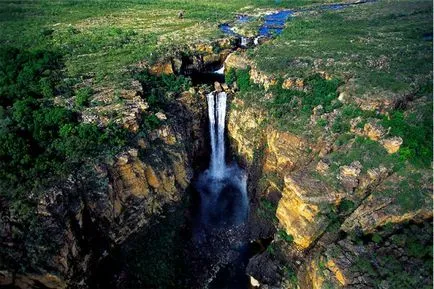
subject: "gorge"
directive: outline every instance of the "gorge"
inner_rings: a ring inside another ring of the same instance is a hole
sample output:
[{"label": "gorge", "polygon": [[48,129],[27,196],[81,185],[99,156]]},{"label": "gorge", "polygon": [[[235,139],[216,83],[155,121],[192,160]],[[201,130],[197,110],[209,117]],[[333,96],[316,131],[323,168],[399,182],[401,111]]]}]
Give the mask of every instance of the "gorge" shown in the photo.
[{"label": "gorge", "polygon": [[[0,288],[149,289],[299,289],[432,288],[432,36],[432,1],[395,0],[331,2],[327,1],[199,1],[103,1],[52,3],[35,1],[32,5],[10,1],[2,8],[21,18],[5,18],[0,44],[15,43],[18,48],[0,48]],[[32,22],[36,30],[14,31],[21,20]],[[43,25],[32,16],[41,13],[49,20]],[[34,50],[28,51],[26,47],[35,42]]]}]

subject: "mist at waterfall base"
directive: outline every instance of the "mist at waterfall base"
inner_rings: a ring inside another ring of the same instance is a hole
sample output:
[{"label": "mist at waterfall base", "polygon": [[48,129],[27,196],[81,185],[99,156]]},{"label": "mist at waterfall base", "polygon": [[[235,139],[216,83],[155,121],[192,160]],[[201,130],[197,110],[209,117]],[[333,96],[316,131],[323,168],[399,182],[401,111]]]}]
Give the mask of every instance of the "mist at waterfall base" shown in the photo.
[{"label": "mist at waterfall base", "polygon": [[209,124],[211,155],[209,168],[199,175],[196,184],[196,188],[200,194],[201,205],[200,212],[200,221],[203,226],[212,228],[214,227],[229,226],[241,224],[247,218],[248,204],[246,183],[247,177],[244,171],[238,167],[236,163],[230,165],[226,165],[225,158],[225,126],[226,106],[227,96],[225,92],[213,92],[207,95]]},{"label": "mist at waterfall base", "polygon": [[238,289],[247,288],[247,277],[244,272],[247,264],[246,253],[247,249],[246,230],[245,222],[248,215],[247,175],[236,163],[226,164],[225,139],[225,127],[226,105],[227,96],[225,92],[213,92],[207,95],[209,126],[210,146],[211,150],[209,167],[198,176],[195,187],[199,195],[200,203],[193,232],[193,241],[201,257],[209,260],[210,267],[206,269],[212,272],[208,282],[207,288],[226,289]]}]

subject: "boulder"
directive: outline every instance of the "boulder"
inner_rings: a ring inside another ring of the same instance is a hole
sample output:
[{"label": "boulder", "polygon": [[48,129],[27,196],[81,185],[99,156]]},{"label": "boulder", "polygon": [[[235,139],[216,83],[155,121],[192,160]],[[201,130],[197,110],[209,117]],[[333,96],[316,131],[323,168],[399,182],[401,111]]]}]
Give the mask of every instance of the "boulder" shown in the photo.
[{"label": "boulder", "polygon": [[149,71],[150,71],[151,74],[157,75],[161,75],[166,74],[164,75],[169,75],[174,73],[171,61],[167,62],[158,63],[152,66]]},{"label": "boulder", "polygon": [[380,142],[390,155],[391,154],[396,153],[400,148],[403,142],[403,139],[400,137],[391,137],[393,138],[389,138],[381,140]]},{"label": "boulder", "polygon": [[363,133],[370,139],[376,141],[380,140],[386,133],[386,130],[379,124],[379,120],[377,119],[370,119],[364,126]]},{"label": "boulder", "polygon": [[316,167],[316,171],[323,175],[329,170],[329,165],[325,162],[322,160],[321,160],[317,163]]},{"label": "boulder", "polygon": [[215,81],[217,82],[214,82],[214,89],[218,92],[222,92],[223,90],[222,86],[219,82]]}]

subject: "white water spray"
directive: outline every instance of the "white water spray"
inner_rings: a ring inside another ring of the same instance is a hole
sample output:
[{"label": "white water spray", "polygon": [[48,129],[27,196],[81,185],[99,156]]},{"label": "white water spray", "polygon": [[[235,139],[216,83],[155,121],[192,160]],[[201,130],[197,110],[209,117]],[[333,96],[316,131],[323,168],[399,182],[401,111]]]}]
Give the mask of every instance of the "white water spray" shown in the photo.
[{"label": "white water spray", "polygon": [[215,179],[219,179],[223,178],[226,169],[225,160],[225,143],[224,136],[225,126],[226,106],[227,94],[224,92],[214,93],[214,92],[207,95],[208,107],[209,125],[211,145],[210,175]]},{"label": "white water spray", "polygon": [[225,67],[224,63],[221,68],[217,70],[216,70],[212,73],[219,74],[223,75],[224,73]]},{"label": "white water spray", "polygon": [[242,47],[246,47],[248,43],[248,38],[245,37],[241,37],[241,45]]}]

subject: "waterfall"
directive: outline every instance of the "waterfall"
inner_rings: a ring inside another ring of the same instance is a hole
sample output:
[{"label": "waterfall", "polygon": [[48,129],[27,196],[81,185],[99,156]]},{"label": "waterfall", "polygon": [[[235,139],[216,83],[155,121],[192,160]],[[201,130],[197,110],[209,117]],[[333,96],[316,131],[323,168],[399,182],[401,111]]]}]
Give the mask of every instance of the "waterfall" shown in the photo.
[{"label": "waterfall", "polygon": [[216,178],[222,178],[225,170],[225,143],[224,136],[225,126],[226,106],[226,102],[227,96],[225,92],[221,92],[217,94],[217,120],[218,118],[217,125],[218,128],[217,133],[217,151],[216,158],[217,156],[216,163],[217,163],[216,168],[217,169],[216,174]]},{"label": "waterfall", "polygon": [[216,166],[216,143],[215,122],[215,104],[214,93],[211,93],[207,95],[208,110],[210,138],[211,148],[210,170],[210,171],[212,175],[214,175],[216,170],[215,166]]},{"label": "waterfall", "polygon": [[227,96],[225,92],[220,92],[216,94],[214,92],[207,95],[208,108],[209,126],[211,146],[211,153],[210,168],[209,168],[211,176],[217,179],[223,178],[226,167],[225,164],[225,142],[224,138],[225,124],[226,106],[226,102]]}]

